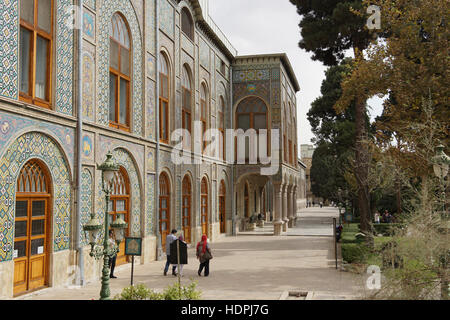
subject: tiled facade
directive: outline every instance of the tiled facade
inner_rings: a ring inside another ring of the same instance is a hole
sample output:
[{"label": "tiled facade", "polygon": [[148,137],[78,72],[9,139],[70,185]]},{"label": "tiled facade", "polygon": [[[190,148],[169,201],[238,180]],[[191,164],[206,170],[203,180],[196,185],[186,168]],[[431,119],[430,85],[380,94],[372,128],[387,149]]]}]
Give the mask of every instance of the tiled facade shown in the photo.
[{"label": "tiled facade", "polygon": [[[295,160],[290,165],[279,151],[281,163],[275,176],[260,177],[260,165],[236,165],[215,157],[192,153],[193,158],[200,159],[201,163],[175,165],[171,157],[175,144],[160,143],[158,154],[156,125],[158,104],[157,85],[159,52],[164,52],[170,64],[170,79],[169,132],[181,127],[182,71],[184,65],[188,65],[192,76],[193,120],[200,120],[200,88],[203,83],[208,89],[208,128],[219,128],[218,106],[222,98],[225,102],[224,119],[225,129],[233,127],[235,108],[247,97],[260,97],[268,107],[269,129],[286,130],[283,118],[284,106],[289,104],[296,108],[295,92],[300,90],[286,55],[268,55],[239,57],[224,35],[220,33],[204,8],[205,1],[167,0],[84,0],[82,35],[82,113],[83,126],[81,150],[77,151],[77,103],[78,93],[76,73],[78,69],[77,42],[78,31],[70,26],[72,0],[54,0],[54,45],[52,87],[53,106],[49,110],[20,101],[19,93],[19,0],[0,0],[0,274],[0,297],[12,297],[14,261],[13,257],[16,183],[21,168],[29,159],[40,159],[51,173],[51,248],[48,253],[49,265],[48,285],[57,286],[69,284],[76,248],[76,197],[79,180],[81,224],[85,224],[93,213],[101,220],[105,214],[105,202],[100,172],[95,166],[103,161],[110,150],[118,164],[126,170],[130,182],[129,235],[143,238],[144,252],[140,263],[153,260],[156,256],[157,234],[156,189],[159,185],[159,174],[165,171],[170,181],[170,227],[181,229],[182,219],[182,180],[187,175],[191,180],[191,242],[195,244],[202,236],[200,209],[202,179],[206,178],[208,186],[208,236],[212,241],[233,233],[232,185],[236,195],[236,230],[244,221],[242,189],[246,183],[250,189],[250,206],[253,214],[265,211],[269,220],[286,229],[295,219],[295,202],[302,194],[295,189],[302,184],[302,169]],[[130,133],[109,127],[109,33],[111,17],[118,11],[129,28],[132,52],[131,83],[131,110]],[[189,39],[181,29],[181,11],[184,7],[189,11],[194,21],[194,40]],[[225,233],[221,232],[219,209],[219,190],[222,180],[226,189]],[[92,280],[99,276],[100,264],[96,264],[85,254],[85,280]],[[278,196],[289,199],[286,211],[279,205]],[[82,167],[81,177],[76,177],[76,164],[80,155]],[[79,233],[86,254],[89,247],[83,231]],[[157,7],[160,15],[158,29],[155,16]],[[298,146],[296,133],[293,138]]]}]

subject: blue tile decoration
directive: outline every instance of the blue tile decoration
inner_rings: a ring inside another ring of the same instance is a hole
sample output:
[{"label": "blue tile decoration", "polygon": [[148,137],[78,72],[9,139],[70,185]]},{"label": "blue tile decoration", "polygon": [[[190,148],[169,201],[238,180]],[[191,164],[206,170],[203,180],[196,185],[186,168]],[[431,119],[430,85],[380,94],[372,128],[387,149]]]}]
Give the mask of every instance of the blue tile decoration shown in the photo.
[{"label": "blue tile decoration", "polygon": [[160,18],[160,29],[168,36],[172,39],[174,39],[174,9],[170,3],[166,0],[159,0],[160,2],[159,8]]},{"label": "blue tile decoration", "polygon": [[18,99],[18,53],[19,31],[19,17],[18,0],[0,0],[0,96],[13,99]]},{"label": "blue tile decoration", "polygon": [[82,226],[88,223],[90,219],[93,208],[93,178],[91,173],[89,169],[84,168],[82,172],[81,193],[81,216],[80,223],[81,221],[80,236],[81,242],[84,246],[88,244],[88,240],[85,236],[84,232],[82,230]]},{"label": "blue tile decoration", "polygon": [[95,41],[95,15],[94,15],[90,12],[86,10],[83,10],[83,33],[89,40],[94,41]]},{"label": "blue tile decoration", "polygon": [[34,128],[35,130],[48,133],[55,137],[55,138],[62,147],[68,158],[69,166],[74,163],[74,153],[75,133],[74,129],[51,123],[36,120],[13,114],[1,111],[0,112],[0,155],[12,139],[25,132],[26,128]]},{"label": "blue tile decoration", "polygon": [[39,132],[28,132],[16,139],[3,153],[0,159],[0,226],[2,226],[0,234],[0,262],[11,260],[12,256],[14,234],[15,200],[16,182],[21,169],[28,160],[36,158],[44,162],[47,166],[51,175],[53,193],[52,226],[53,240],[53,252],[69,249],[70,242],[71,220],[71,185],[69,168],[64,151],[60,149],[56,141],[49,136]]},{"label": "blue tile decoration", "polygon": [[154,206],[155,198],[154,200],[155,193],[154,195],[155,189],[154,190],[155,184],[155,175],[153,174],[148,174],[147,177],[147,200],[146,221],[145,228],[146,235],[149,235],[154,233],[154,225],[153,221],[154,217],[154,210],[155,210]]},{"label": "blue tile decoration", "polygon": [[72,0],[61,0],[54,2],[58,5],[56,9],[57,15],[57,19],[56,24],[57,28],[56,35],[56,50],[57,54],[56,61],[56,111],[69,115],[73,115],[73,103],[72,99],[73,91],[73,85],[72,81],[73,71],[73,50],[74,46],[73,39],[73,30],[68,23],[71,19],[71,6],[73,5]]},{"label": "blue tile decoration", "polygon": [[142,39],[137,18],[132,5],[129,0],[112,0],[108,1],[103,1],[99,11],[99,28],[97,36],[98,38],[98,51],[99,53],[97,66],[98,74],[98,89],[97,122],[106,126],[109,124],[109,35],[109,29],[112,17],[115,12],[120,12],[125,18],[130,28],[133,53],[133,72],[131,88],[133,88],[132,115],[132,132],[138,135],[142,135],[143,131],[143,107],[142,90],[143,86],[142,71],[143,66],[142,49]]},{"label": "blue tile decoration", "polygon": [[84,120],[94,121],[94,115],[95,95],[94,97],[95,89],[95,64],[94,59],[89,52],[84,52],[82,60],[83,61],[82,72],[83,81],[82,84],[83,88],[82,97],[83,101],[82,108],[82,116]]}]

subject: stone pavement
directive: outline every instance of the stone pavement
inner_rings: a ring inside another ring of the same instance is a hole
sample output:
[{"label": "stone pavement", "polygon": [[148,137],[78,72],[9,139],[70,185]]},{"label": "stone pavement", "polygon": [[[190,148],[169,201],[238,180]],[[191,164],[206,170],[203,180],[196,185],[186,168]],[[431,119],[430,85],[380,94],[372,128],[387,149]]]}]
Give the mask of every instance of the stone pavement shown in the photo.
[{"label": "stone pavement", "polygon": [[[198,262],[195,258],[194,248],[189,248],[189,264],[184,266],[182,284],[187,285],[193,279],[198,283],[198,287],[202,292],[202,299],[213,300],[256,300],[305,299],[308,292],[307,299],[353,299],[359,297],[363,281],[362,277],[335,269],[333,237],[329,236],[330,219],[338,214],[335,208],[316,208],[303,209],[299,212],[300,218],[296,227],[279,236],[272,236],[270,231],[273,227],[269,224],[252,232],[241,233],[234,237],[224,237],[211,245],[214,258],[210,264],[210,277],[197,276]],[[17,299],[66,300],[85,300],[98,299],[100,290],[100,280],[80,288],[50,288],[16,298]],[[165,260],[152,262],[144,265],[135,265],[134,284],[143,283],[148,287],[159,291],[176,282],[177,278],[171,275],[163,276]],[[117,279],[110,279],[111,294],[112,297],[130,284],[131,264],[116,267]],[[304,297],[292,297],[288,292],[304,292]]]}]

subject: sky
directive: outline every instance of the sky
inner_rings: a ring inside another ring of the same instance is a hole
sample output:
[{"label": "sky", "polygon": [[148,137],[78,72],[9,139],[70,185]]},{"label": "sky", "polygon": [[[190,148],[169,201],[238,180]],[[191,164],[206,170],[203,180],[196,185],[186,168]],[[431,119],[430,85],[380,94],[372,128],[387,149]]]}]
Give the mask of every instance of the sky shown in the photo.
[{"label": "sky", "polygon": [[[301,18],[296,11],[296,7],[287,0],[209,0],[209,14],[238,52],[238,55],[267,54],[274,53],[286,53],[295,73],[301,89],[297,94],[297,117],[299,144],[311,144],[311,140],[314,136],[307,118],[307,114],[313,101],[321,95],[320,90],[321,84],[325,77],[325,68],[321,62],[311,60],[312,54],[298,47],[301,37],[299,25]],[[375,98],[368,101],[370,114],[372,119],[381,113],[381,99]]]}]

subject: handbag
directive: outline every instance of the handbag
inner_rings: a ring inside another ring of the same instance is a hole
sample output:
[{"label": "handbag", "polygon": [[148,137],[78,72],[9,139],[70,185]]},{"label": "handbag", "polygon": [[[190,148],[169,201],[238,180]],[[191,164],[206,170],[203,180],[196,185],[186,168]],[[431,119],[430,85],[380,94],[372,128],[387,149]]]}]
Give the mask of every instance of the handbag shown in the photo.
[{"label": "handbag", "polygon": [[205,252],[206,253],[201,253],[199,259],[200,257],[200,262],[203,263],[207,261],[212,259],[213,258],[211,254],[207,249]]}]

